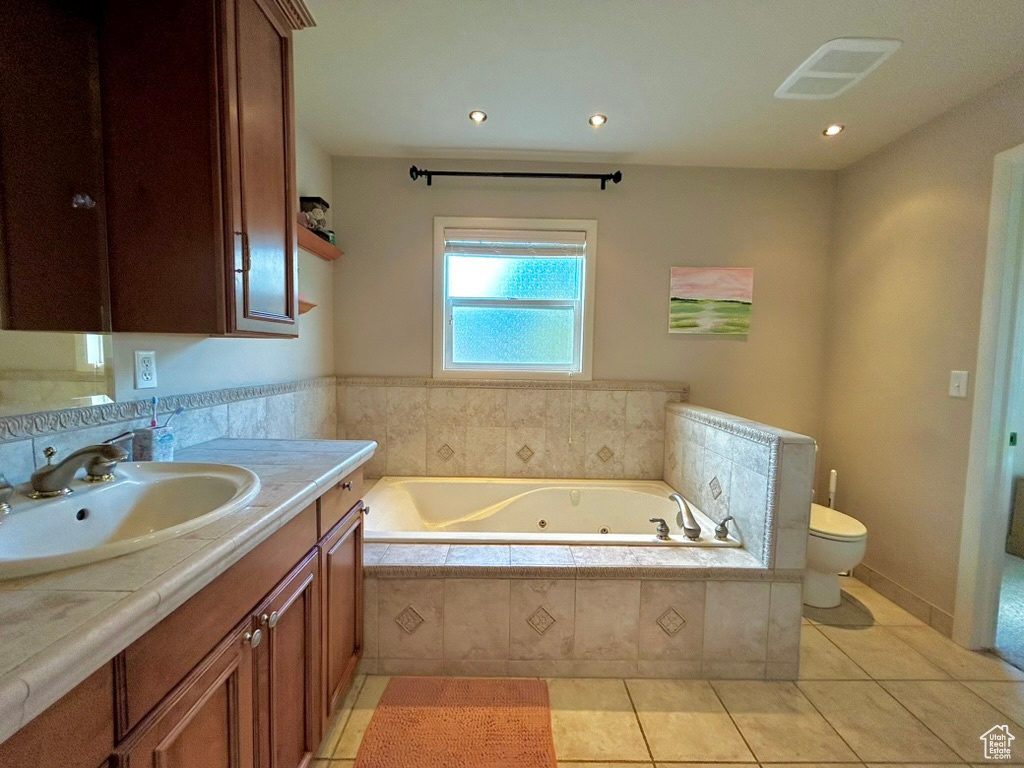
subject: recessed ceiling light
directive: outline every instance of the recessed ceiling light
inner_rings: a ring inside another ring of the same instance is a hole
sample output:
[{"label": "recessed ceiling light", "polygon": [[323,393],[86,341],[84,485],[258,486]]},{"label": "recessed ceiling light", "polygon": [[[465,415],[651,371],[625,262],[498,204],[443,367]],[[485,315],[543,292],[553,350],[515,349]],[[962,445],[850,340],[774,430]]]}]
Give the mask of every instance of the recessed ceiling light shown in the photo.
[{"label": "recessed ceiling light", "polygon": [[605,115],[599,113],[592,115],[589,119],[589,123],[591,126],[598,127],[606,123],[608,119]]},{"label": "recessed ceiling light", "polygon": [[823,135],[827,137],[832,137],[836,136],[845,130],[845,126],[841,124],[831,124],[823,131]]},{"label": "recessed ceiling light", "polygon": [[469,119],[475,123],[479,124],[487,120],[487,115],[485,111],[479,110],[474,110],[469,113]]}]

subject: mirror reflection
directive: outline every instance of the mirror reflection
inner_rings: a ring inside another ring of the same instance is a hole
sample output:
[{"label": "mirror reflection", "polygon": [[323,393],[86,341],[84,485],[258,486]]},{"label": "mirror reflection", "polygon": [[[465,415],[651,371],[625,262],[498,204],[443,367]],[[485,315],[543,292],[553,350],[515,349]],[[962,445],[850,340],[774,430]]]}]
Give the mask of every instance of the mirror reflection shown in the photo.
[{"label": "mirror reflection", "polygon": [[0,331],[0,417],[113,402],[113,369],[109,334],[100,334]]}]

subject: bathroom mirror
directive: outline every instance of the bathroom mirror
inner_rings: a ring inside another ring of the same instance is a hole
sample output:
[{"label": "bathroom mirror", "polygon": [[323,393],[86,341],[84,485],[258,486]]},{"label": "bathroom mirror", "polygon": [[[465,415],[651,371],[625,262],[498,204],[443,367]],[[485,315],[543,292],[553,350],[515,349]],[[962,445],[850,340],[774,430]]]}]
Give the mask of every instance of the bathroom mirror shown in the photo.
[{"label": "bathroom mirror", "polygon": [[113,402],[113,372],[110,335],[94,334],[0,331],[0,417]]}]

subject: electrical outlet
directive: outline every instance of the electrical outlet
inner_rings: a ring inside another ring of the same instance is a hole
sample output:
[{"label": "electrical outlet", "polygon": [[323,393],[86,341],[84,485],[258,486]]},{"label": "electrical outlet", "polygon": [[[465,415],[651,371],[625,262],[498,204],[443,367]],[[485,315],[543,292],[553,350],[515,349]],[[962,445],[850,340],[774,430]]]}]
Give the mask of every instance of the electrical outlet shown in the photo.
[{"label": "electrical outlet", "polygon": [[135,389],[148,389],[157,387],[157,380],[156,357],[155,351],[151,351],[135,350]]}]

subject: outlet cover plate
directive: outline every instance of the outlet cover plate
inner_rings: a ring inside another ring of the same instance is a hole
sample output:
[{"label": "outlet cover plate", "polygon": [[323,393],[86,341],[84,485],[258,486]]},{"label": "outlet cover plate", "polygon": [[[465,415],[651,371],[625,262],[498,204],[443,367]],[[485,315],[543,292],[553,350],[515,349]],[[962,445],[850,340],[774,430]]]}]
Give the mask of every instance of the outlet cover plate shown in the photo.
[{"label": "outlet cover plate", "polygon": [[135,358],[135,389],[148,389],[157,387],[157,380],[156,357],[155,351],[135,350],[134,354]]}]

